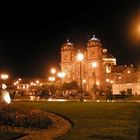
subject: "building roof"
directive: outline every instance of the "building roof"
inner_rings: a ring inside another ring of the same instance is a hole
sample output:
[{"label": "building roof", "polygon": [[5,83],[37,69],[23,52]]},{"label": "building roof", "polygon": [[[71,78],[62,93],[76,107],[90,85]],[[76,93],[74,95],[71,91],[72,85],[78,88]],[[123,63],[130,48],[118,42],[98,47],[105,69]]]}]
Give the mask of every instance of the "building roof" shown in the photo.
[{"label": "building roof", "polygon": [[125,66],[123,65],[116,65],[114,66],[113,64],[112,69],[112,73],[122,73],[123,70],[124,72]]},{"label": "building roof", "polygon": [[70,50],[74,50],[74,44],[69,41],[69,39],[66,40],[68,41],[64,43],[61,48],[62,51]]},{"label": "building roof", "polygon": [[102,47],[102,45],[100,39],[98,39],[94,34],[93,37],[90,39],[89,40],[87,43],[87,47]]},{"label": "building roof", "polygon": [[98,39],[95,35],[94,33],[93,37],[88,41],[100,41],[100,39]]},{"label": "building roof", "polygon": [[115,58],[113,55],[107,52],[107,49],[103,49],[103,58]]}]

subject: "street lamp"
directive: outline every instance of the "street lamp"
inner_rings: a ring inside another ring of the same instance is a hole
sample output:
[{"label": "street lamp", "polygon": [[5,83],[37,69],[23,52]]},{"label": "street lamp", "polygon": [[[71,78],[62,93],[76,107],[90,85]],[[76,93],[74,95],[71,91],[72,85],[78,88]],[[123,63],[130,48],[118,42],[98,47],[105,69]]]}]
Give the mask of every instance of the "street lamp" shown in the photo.
[{"label": "street lamp", "polygon": [[113,80],[107,78],[106,81],[108,87],[112,88]]},{"label": "street lamp", "polygon": [[119,94],[120,92],[120,88],[121,76],[119,76]]},{"label": "street lamp", "polygon": [[18,81],[21,81],[23,79],[19,78]]},{"label": "street lamp", "polygon": [[51,68],[51,74],[55,74],[56,73],[56,69],[55,68]]},{"label": "street lamp", "polygon": [[87,80],[83,79],[83,91],[86,91],[86,81]]},{"label": "street lamp", "polygon": [[96,94],[96,81],[95,68],[97,67],[97,63],[96,62],[92,62],[93,72],[94,82],[93,86],[94,90],[94,94]]},{"label": "street lamp", "polygon": [[60,79],[61,87],[61,95],[63,93],[62,90],[63,84],[63,80],[65,77],[66,73],[62,72],[58,72],[57,75]]},{"label": "street lamp", "polygon": [[48,78],[50,82],[54,82],[55,81],[55,77],[50,77]]},{"label": "street lamp", "polygon": [[81,91],[80,97],[80,101],[83,101],[83,97],[82,92],[83,92],[82,81],[82,62],[84,58],[84,55],[80,52],[78,52],[77,57],[77,59],[80,63],[80,93]]},{"label": "street lamp", "polygon": [[36,84],[39,84],[41,82],[38,80],[36,80]]},{"label": "street lamp", "polygon": [[61,80],[62,85],[63,84],[63,80],[66,74],[67,73],[62,72],[58,72],[57,75]]}]

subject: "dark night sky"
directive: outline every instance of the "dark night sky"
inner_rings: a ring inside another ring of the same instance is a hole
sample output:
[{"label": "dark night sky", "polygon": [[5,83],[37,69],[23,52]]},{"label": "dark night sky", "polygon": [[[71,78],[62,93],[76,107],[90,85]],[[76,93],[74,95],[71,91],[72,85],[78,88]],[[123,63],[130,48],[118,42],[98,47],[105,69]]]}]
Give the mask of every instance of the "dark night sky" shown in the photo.
[{"label": "dark night sky", "polygon": [[[136,26],[134,25],[140,23],[140,2],[134,0],[130,1],[126,0],[112,0],[104,1],[98,0],[100,1],[73,3],[70,1],[62,5],[62,3],[56,3],[55,6],[51,5],[47,6],[43,13],[44,16],[39,15],[29,16],[1,16],[0,19],[0,73],[5,71],[14,76],[21,77],[45,77],[51,66],[58,66],[60,59],[60,53],[59,53],[61,45],[69,38],[71,42],[78,46],[84,46],[91,37],[94,32],[97,37],[101,39],[104,47],[108,49],[117,59],[118,64],[127,64],[132,63],[138,66],[138,59],[140,61],[140,35],[136,39],[138,40],[132,39],[135,37],[131,37],[131,26]],[[136,34],[132,35],[136,37]]]}]

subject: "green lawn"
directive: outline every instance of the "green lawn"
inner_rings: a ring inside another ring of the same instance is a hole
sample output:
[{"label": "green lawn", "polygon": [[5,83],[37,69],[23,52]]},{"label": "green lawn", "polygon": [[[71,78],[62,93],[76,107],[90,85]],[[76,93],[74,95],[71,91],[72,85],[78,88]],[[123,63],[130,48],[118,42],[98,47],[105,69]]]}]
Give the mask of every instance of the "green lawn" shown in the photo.
[{"label": "green lawn", "polygon": [[59,114],[63,116],[72,122],[73,126],[72,130],[62,138],[59,139],[62,140],[137,140],[140,132],[140,103],[98,103],[66,102],[14,102],[14,104],[19,106],[24,107],[38,108],[42,110],[47,111],[53,112]]}]

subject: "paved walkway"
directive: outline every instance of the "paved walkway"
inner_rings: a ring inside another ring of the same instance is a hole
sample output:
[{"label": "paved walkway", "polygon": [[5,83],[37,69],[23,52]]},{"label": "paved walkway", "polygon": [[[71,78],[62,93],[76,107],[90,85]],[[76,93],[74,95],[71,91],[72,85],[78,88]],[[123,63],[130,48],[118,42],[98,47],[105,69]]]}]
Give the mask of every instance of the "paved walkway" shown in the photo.
[{"label": "paved walkway", "polygon": [[51,140],[55,139],[64,135],[70,131],[72,126],[68,121],[61,117],[55,114],[51,113],[48,113],[47,111],[47,116],[53,121],[53,125],[48,128],[49,129],[37,130],[33,129],[29,129],[14,127],[0,126],[2,130],[3,129],[5,131],[24,132],[23,133],[27,134],[27,135],[18,139],[19,140]]},{"label": "paved walkway", "polygon": [[[72,102],[70,101],[75,102],[73,101],[78,102],[81,100],[77,99],[70,100],[64,99],[47,99],[49,100],[44,99],[41,99],[37,100],[31,100],[34,101],[40,101],[53,102],[53,101],[56,102]],[[118,100],[120,99],[116,100],[112,100],[111,102],[136,102],[140,103],[140,102],[139,98],[138,100],[134,99],[124,99],[126,100],[122,99]],[[84,102],[109,102],[111,101],[107,101],[104,99],[105,100],[101,99],[102,100],[96,99],[92,99],[94,100],[89,99],[85,100],[87,99],[84,99]],[[14,101],[32,101],[29,99],[14,99]]]}]

